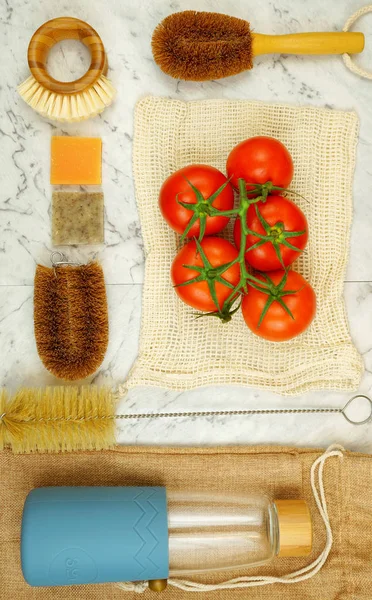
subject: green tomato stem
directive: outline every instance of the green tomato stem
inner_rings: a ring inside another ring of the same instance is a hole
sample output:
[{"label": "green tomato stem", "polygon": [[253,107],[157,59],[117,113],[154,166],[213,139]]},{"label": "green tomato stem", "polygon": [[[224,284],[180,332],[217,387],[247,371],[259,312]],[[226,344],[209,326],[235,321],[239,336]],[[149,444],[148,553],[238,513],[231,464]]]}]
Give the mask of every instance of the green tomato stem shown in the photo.
[{"label": "green tomato stem", "polygon": [[[195,269],[200,274],[185,285],[202,280],[206,280],[217,311],[208,313],[200,313],[196,317],[211,316],[217,317],[223,322],[229,322],[240,306],[242,294],[248,293],[248,285],[266,294],[268,298],[259,321],[259,327],[272,303],[278,301],[293,319],[292,314],[282,300],[282,296],[294,294],[298,291],[282,291],[287,280],[288,273],[286,269],[281,282],[276,286],[267,275],[263,274],[264,279],[256,277],[248,270],[245,258],[247,237],[251,232],[247,224],[247,214],[250,206],[260,201],[265,202],[269,193],[273,189],[282,190],[270,182],[255,186],[255,192],[261,194],[257,197],[250,198],[246,188],[247,184],[243,179],[239,179],[239,206],[229,211],[220,211],[211,205],[211,198],[204,202],[209,202],[208,209],[210,216],[236,216],[240,221],[241,229],[239,253],[237,258],[230,262],[213,269],[201,247],[201,239],[196,240],[198,251],[202,258],[203,267]],[[223,273],[237,263],[239,263],[240,271],[240,278],[238,284],[234,287],[223,278]],[[221,308],[218,301],[215,286],[217,281],[233,289]],[[300,235],[305,232],[295,232],[291,237]],[[266,236],[261,236],[261,243],[265,243]],[[193,266],[183,265],[191,270]],[[285,241],[286,245],[290,246],[289,242]],[[239,301],[238,306],[233,306]],[[255,212],[259,212],[257,206]]]}]

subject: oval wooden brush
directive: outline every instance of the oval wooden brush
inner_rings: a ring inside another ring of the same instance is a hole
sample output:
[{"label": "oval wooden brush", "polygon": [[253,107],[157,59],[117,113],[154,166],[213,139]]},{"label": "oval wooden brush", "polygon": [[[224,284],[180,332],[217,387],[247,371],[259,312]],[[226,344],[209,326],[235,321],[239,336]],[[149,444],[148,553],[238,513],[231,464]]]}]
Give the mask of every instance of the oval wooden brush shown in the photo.
[{"label": "oval wooden brush", "polygon": [[108,320],[106,294],[102,268],[96,263],[78,266],[71,266],[61,261],[53,268],[37,265],[34,292],[34,326],[37,349],[40,357],[47,370],[60,379],[69,380],[83,379],[95,372],[102,362],[108,345]]},{"label": "oval wooden brush", "polygon": [[252,68],[254,56],[271,53],[298,54],[327,54],[360,53],[364,47],[364,34],[356,32],[336,32],[304,33],[284,35],[265,35],[252,32],[250,25],[247,21],[219,13],[207,12],[185,11],[169,15],[155,29],[152,40],[152,49],[155,61],[164,72],[177,79],[200,81],[217,79],[233,75]]}]

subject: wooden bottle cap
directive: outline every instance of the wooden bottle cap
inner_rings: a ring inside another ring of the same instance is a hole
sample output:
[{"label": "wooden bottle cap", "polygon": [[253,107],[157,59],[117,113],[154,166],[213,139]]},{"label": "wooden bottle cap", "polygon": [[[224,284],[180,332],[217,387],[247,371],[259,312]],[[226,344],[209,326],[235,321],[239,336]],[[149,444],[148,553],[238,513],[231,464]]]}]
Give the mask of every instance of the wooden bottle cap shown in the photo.
[{"label": "wooden bottle cap", "polygon": [[275,500],[275,505],[277,510],[279,526],[279,551],[278,556],[283,557],[301,557],[308,556],[312,550],[312,524],[310,510],[305,500]]}]

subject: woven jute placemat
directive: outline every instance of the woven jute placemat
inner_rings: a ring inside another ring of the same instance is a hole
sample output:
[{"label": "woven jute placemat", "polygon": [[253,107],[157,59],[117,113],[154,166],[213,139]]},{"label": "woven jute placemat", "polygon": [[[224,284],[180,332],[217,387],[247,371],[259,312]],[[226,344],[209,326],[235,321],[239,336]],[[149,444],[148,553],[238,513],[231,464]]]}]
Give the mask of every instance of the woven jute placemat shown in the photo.
[{"label": "woven jute placemat", "polygon": [[[146,257],[142,324],[139,355],[123,389],[138,386],[157,386],[174,390],[184,390],[207,385],[243,385],[293,395],[316,389],[354,390],[358,388],[363,368],[362,361],[350,338],[343,299],[343,285],[348,257],[349,237],[352,218],[352,188],[359,120],[354,112],[256,102],[215,100],[184,102],[162,98],[146,97],[136,107],[133,157],[136,193]],[[284,343],[274,343],[260,339],[248,330],[239,311],[230,324],[222,324],[216,319],[194,319],[195,311],[181,302],[172,289],[169,270],[179,245],[179,238],[163,220],[158,207],[158,194],[164,179],[179,168],[192,163],[210,164],[224,171],[228,154],[239,141],[255,135],[268,135],[278,138],[287,146],[293,157],[295,173],[291,188],[303,196],[294,198],[305,213],[309,223],[310,239],[307,249],[294,265],[312,284],[317,294],[317,316],[308,331],[295,339]]]},{"label": "woven jute placemat", "polygon": [[[268,575],[281,576],[311,563],[323,550],[325,543],[325,528],[315,505],[310,484],[310,467],[321,451],[270,447],[184,448],[119,447],[113,451],[52,454],[15,455],[8,451],[0,452],[0,600],[137,600],[142,597],[153,598],[153,592],[147,591],[141,596],[134,592],[125,592],[112,584],[48,588],[30,588],[23,579],[20,567],[20,530],[23,505],[28,492],[34,487],[64,485],[165,485],[171,490],[178,490],[238,493],[264,492],[275,498],[304,498],[309,502],[314,524],[314,546],[312,555],[302,559],[276,559],[268,566],[239,571],[204,574],[192,579],[213,583],[244,575]],[[324,468],[324,484],[334,541],[328,560],[319,573],[307,581],[290,585],[276,584],[250,589],[221,590],[204,593],[191,593],[169,587],[160,597],[186,600],[194,597],[221,600],[274,600],[370,600],[372,585],[372,537],[370,533],[372,509],[372,456],[346,453],[342,458],[334,457],[329,459]]]}]

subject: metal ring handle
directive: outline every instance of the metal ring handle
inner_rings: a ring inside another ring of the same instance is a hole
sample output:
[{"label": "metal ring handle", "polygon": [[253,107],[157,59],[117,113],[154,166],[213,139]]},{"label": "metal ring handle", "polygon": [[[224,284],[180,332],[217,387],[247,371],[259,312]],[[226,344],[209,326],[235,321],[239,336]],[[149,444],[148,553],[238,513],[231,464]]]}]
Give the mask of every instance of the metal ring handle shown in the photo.
[{"label": "metal ring handle", "polygon": [[65,265],[76,266],[81,266],[81,263],[70,261],[67,258],[62,252],[58,251],[54,251],[51,255],[51,261],[53,268],[59,266]]},{"label": "metal ring handle", "polygon": [[[79,93],[94,84],[101,75],[107,73],[107,56],[102,41],[97,32],[88,24],[78,19],[71,17],[59,17],[43,24],[32,36],[28,49],[28,62],[30,70],[37,82],[52,92],[67,94]],[[91,54],[91,63],[87,72],[77,80],[70,82],[61,82],[51,77],[47,71],[46,62],[49,51],[55,44],[66,39],[75,39],[87,46]]]},{"label": "metal ring handle", "polygon": [[[346,404],[342,409],[341,412],[343,416],[350,424],[355,425],[363,425],[367,423],[372,420],[372,399],[367,396],[363,394],[357,394],[349,400]],[[349,418],[346,413],[347,408],[358,398],[362,398],[366,399],[369,403],[370,413],[368,417],[361,421],[356,421],[352,419]]]},{"label": "metal ring handle", "polygon": [[66,257],[62,252],[58,251],[53,251],[51,255],[51,261],[53,266],[61,262],[66,262]]},{"label": "metal ring handle", "polygon": [[[346,67],[354,73],[364,78],[372,80],[372,72],[362,68],[357,65],[349,54],[345,53],[343,56],[344,63]],[[350,27],[354,24],[354,22],[362,16],[372,11],[372,4],[363,7],[353,14],[348,20],[345,24],[343,31],[348,31]]]}]

